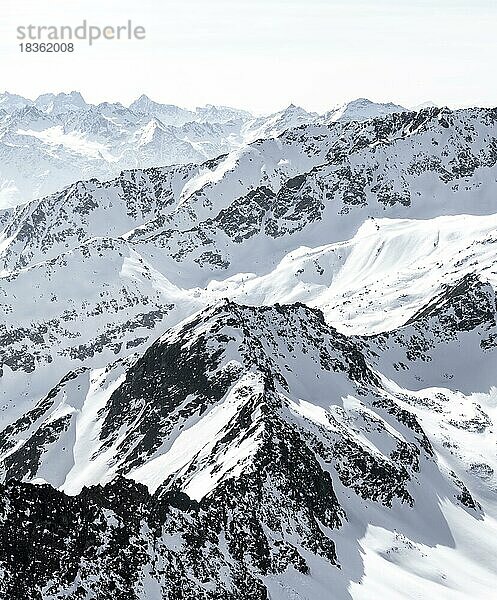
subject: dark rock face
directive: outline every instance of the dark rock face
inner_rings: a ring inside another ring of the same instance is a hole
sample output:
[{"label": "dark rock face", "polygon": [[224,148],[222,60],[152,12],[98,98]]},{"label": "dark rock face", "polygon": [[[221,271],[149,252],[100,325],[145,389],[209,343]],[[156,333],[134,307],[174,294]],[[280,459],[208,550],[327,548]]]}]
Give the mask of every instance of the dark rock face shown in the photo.
[{"label": "dark rock face", "polygon": [[149,578],[165,598],[189,600],[196,598],[234,600],[240,597],[261,600],[268,597],[259,577],[280,573],[290,566],[303,573],[309,572],[300,548],[321,556],[332,565],[338,565],[334,544],[320,529],[319,523],[333,529],[340,525],[343,514],[335,495],[329,474],[323,471],[313,455],[295,432],[279,430],[279,441],[270,430],[254,461],[254,468],[237,479],[228,480],[200,503],[192,501],[184,494],[173,489],[149,495],[144,486],[119,477],[110,484],[85,489],[75,497],[67,496],[46,485],[40,486],[12,481],[0,488],[0,554],[3,558],[0,592],[13,599],[57,598],[63,593],[70,598],[84,598],[93,591],[99,598],[142,598]]},{"label": "dark rock face", "polygon": [[[181,494],[169,494],[159,499],[149,495],[145,487],[123,479],[118,479],[108,486],[86,489],[77,497],[68,497],[48,486],[35,486],[12,481],[0,489],[2,575],[0,581],[0,592],[3,597],[21,600],[64,597],[82,599],[94,594],[103,600],[140,598],[147,597],[147,586],[151,580],[162,597],[174,599],[233,599],[241,597],[259,600],[267,598],[265,590],[254,576],[248,573],[242,561],[232,566],[229,556],[211,546],[220,533],[218,524],[201,514],[200,507]],[[252,550],[255,556],[259,550],[256,544]]]}]

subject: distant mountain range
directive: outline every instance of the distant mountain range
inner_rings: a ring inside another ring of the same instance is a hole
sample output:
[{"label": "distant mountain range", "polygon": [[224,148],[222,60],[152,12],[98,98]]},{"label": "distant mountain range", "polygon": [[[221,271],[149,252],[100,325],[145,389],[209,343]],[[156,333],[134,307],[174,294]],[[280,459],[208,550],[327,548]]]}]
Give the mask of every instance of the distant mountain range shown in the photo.
[{"label": "distant mountain range", "polygon": [[377,104],[364,99],[357,100],[336,108],[321,116],[292,105],[282,111],[263,117],[255,117],[246,111],[220,106],[209,105],[191,110],[155,102],[143,95],[128,107],[117,103],[87,104],[79,92],[41,95],[34,101],[6,92],[0,95],[0,208],[16,205],[50,194],[77,180],[95,177],[104,180],[117,176],[124,169],[149,167],[202,162],[241,147],[258,138],[276,137],[289,128],[316,122],[328,123],[338,120],[358,120],[405,110],[401,107],[393,104]]}]

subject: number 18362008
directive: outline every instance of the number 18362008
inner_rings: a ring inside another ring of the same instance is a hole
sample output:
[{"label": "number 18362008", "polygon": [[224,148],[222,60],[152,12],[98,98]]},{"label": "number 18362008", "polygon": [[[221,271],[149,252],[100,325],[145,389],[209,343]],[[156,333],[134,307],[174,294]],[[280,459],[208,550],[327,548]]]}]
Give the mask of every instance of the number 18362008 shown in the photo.
[{"label": "number 18362008", "polygon": [[20,43],[19,46],[21,52],[30,53],[50,53],[69,52],[69,53],[74,51],[74,43],[37,43]]}]

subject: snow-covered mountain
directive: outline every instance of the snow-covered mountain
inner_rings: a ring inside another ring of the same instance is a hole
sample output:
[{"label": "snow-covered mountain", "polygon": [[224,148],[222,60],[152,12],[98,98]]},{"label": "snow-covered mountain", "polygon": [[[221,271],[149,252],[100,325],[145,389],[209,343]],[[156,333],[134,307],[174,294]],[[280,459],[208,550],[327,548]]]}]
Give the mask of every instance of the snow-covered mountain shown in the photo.
[{"label": "snow-covered mountain", "polygon": [[33,104],[33,101],[25,98],[17,94],[13,94],[8,92],[0,93],[0,110],[5,111],[9,113]]},{"label": "snow-covered mountain", "polygon": [[[33,101],[7,92],[0,95],[0,208],[21,204],[54,192],[77,180],[95,177],[104,180],[117,176],[124,169],[202,162],[228,152],[258,138],[276,137],[288,128],[319,121],[322,117],[293,106],[269,116],[255,117],[246,111],[227,107],[209,105],[190,110],[172,105],[158,103],[143,95],[127,107],[117,103],[88,104],[79,92],[44,94]],[[383,105],[360,100],[368,105],[362,108],[362,118],[384,113]],[[357,109],[345,110],[342,120],[355,117]],[[402,107],[392,105],[393,109],[403,111]],[[354,106],[358,101],[349,104]]]},{"label": "snow-covered mountain", "polygon": [[[399,111],[389,105],[368,119],[359,100],[345,118],[313,115],[293,106],[265,121],[248,121],[220,107],[217,124],[190,119],[181,126],[199,139],[206,127],[228,129],[238,119],[246,137],[242,145],[200,162],[124,171],[110,181],[82,180],[52,195],[0,212],[0,465],[1,593],[10,598],[85,598],[283,599],[458,598],[491,598],[497,581],[495,536],[497,524],[495,437],[497,306],[497,109]],[[116,104],[72,111],[73,130],[128,132],[131,110]],[[155,116],[136,140],[159,145],[172,126]],[[20,123],[34,110],[50,121],[54,115],[31,105],[10,114]],[[158,110],[144,96],[138,102],[143,112]],[[171,120],[183,118],[171,108]]]},{"label": "snow-covered mountain", "polygon": [[[149,598],[181,588],[183,598],[323,598],[331,590],[335,598],[366,598],[377,587],[388,589],[392,597],[452,597],[485,597],[497,573],[491,554],[483,563],[473,544],[481,538],[480,551],[489,551],[496,522],[494,482],[495,461],[488,447],[495,421],[495,393],[465,394],[436,386],[437,378],[426,378],[423,389],[406,389],[371,368],[361,346],[378,349],[384,341],[380,338],[350,339],[326,324],[321,312],[301,304],[260,308],[226,302],[192,316],[159,338],[145,353],[97,370],[82,368],[70,374],[2,434],[0,442],[6,478],[36,481],[36,487],[12,482],[2,489],[2,550],[9,558],[0,589],[15,598],[42,592],[43,598],[76,597],[82,592],[111,598],[115,584],[126,597]],[[446,353],[460,353],[459,332],[483,325],[495,330],[495,300],[487,319],[478,324],[457,316],[458,303],[444,308],[453,325]],[[22,552],[33,535],[28,555],[41,566],[18,575]],[[409,326],[431,337],[437,327],[420,314]],[[468,302],[479,283],[469,279],[466,288]],[[82,485],[104,484],[80,493]],[[406,335],[403,328],[392,333],[399,339]],[[41,537],[35,532],[42,523],[46,533]],[[495,360],[495,345],[487,349]],[[71,495],[56,494],[54,486]]]},{"label": "snow-covered mountain", "polygon": [[[324,121],[329,123],[337,121],[362,121],[377,117],[389,115],[394,113],[407,111],[407,109],[399,105],[392,103],[375,103],[365,98],[360,98],[343,104],[331,110],[324,115]],[[429,107],[426,105],[420,106],[418,110]]]},{"label": "snow-covered mountain", "polygon": [[70,93],[60,93],[56,94],[50,93],[41,95],[34,101],[34,105],[45,113],[52,114],[63,114],[68,112],[84,110],[88,107],[80,92],[73,91]]}]

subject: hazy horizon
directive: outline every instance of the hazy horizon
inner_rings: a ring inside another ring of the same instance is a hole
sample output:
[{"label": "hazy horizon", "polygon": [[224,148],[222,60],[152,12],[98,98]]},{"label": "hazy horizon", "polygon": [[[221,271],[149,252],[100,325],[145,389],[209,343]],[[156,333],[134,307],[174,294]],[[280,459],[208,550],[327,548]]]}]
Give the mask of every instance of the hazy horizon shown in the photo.
[{"label": "hazy horizon", "polygon": [[254,110],[247,106],[241,105],[228,104],[224,102],[219,103],[207,102],[203,104],[192,104],[188,105],[171,103],[167,98],[151,97],[146,94],[141,94],[128,100],[124,101],[120,99],[110,99],[103,96],[93,100],[88,97],[87,93],[81,90],[60,89],[50,90],[43,90],[41,93],[29,96],[20,93],[16,90],[10,89],[0,89],[0,95],[5,94],[18,95],[23,97],[27,100],[34,102],[41,96],[48,94],[63,94],[80,93],[87,104],[98,105],[105,102],[122,104],[123,106],[128,107],[143,95],[147,96],[151,101],[164,105],[173,105],[183,109],[194,111],[196,109],[211,105],[218,107],[223,107],[247,111],[251,113],[255,116],[262,115],[266,115],[272,112],[278,112],[284,110],[292,105],[294,105],[309,112],[315,112],[321,114],[357,100],[366,100],[376,103],[381,103],[398,105],[410,110],[418,110],[423,107],[432,105],[439,107],[447,107],[454,110],[466,108],[490,108],[497,107],[497,100],[495,104],[471,104],[458,106],[447,103],[440,104],[427,100],[416,105],[404,106],[394,98],[385,101],[377,100],[363,96],[351,98],[348,98],[341,102],[332,104],[323,111],[314,111],[309,107],[300,105],[290,100],[271,111],[260,111]]},{"label": "hazy horizon", "polygon": [[[309,110],[321,112],[352,98],[365,97],[378,102],[392,101],[410,107],[428,101],[453,107],[472,106],[489,106],[497,104],[497,81],[491,77],[497,52],[497,41],[493,28],[497,15],[497,4],[489,0],[436,0],[432,1],[381,0],[377,2],[322,0],[256,0],[233,3],[223,0],[171,0],[167,2],[118,0],[88,0],[82,5],[68,4],[62,0],[42,4],[36,0],[20,0],[9,4],[0,26],[0,54],[3,64],[2,87],[28,97],[36,96],[47,90],[80,89],[89,102],[118,101],[128,104],[142,93],[156,100],[187,107],[210,103],[242,107],[257,113],[273,112],[292,102]],[[78,25],[83,19],[100,26],[131,22],[146,28],[146,40],[117,41],[99,40],[90,47],[78,41],[74,53],[45,55],[20,53],[15,28],[28,25]]]}]

